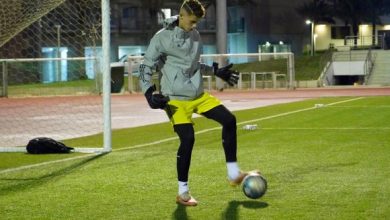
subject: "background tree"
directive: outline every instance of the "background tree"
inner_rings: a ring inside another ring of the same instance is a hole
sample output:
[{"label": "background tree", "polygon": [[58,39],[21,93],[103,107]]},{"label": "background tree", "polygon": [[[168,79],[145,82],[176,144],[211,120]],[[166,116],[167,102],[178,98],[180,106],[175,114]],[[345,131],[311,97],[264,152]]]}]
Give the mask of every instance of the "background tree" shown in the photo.
[{"label": "background tree", "polygon": [[336,18],[337,17],[344,21],[346,26],[351,25],[354,38],[354,42],[355,48],[357,45],[357,37],[359,33],[359,25],[363,23],[364,21],[368,20],[368,15],[366,7],[365,9],[366,0],[332,0],[335,14]]},{"label": "background tree", "polygon": [[300,15],[306,19],[311,19],[309,20],[315,23],[319,23],[323,22],[332,24],[335,23],[333,16],[332,8],[331,7],[326,0],[311,0],[313,1],[303,3],[302,5],[296,8],[296,10]]},{"label": "background tree", "polygon": [[376,31],[376,25],[378,24],[382,24],[382,21],[380,20],[380,16],[388,14],[390,14],[390,1],[388,0],[372,0],[368,1],[364,1],[364,6],[367,10],[367,16],[368,20],[372,25],[373,29],[372,30],[372,37],[373,35],[372,41],[372,45],[375,45],[375,41]]}]

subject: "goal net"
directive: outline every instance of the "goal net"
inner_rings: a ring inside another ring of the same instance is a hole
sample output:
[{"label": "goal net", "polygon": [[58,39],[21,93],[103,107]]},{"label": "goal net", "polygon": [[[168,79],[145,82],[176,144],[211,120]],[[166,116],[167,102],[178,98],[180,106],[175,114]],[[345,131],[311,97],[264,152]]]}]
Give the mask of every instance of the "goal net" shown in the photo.
[{"label": "goal net", "polygon": [[[25,147],[29,140],[38,137],[48,137],[64,142],[82,152],[94,152],[103,150],[103,146],[104,120],[104,101],[102,97],[104,80],[103,74],[104,70],[102,62],[103,27],[102,12],[103,0],[2,0],[0,7],[0,132],[0,152],[25,151]],[[74,146],[72,139],[91,135],[90,142],[86,141],[79,146]]]}]

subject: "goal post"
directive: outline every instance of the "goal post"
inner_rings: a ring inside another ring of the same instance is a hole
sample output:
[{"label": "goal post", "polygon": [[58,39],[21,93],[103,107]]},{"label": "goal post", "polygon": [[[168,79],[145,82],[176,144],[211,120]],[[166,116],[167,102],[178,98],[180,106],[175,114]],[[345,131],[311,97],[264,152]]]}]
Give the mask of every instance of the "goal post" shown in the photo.
[{"label": "goal post", "polygon": [[[0,3],[0,13],[4,15],[0,17],[0,95],[0,152],[23,152],[29,140],[38,137],[49,137],[66,143],[75,148],[77,152],[110,152],[112,148],[111,143],[111,108],[110,37],[110,15],[109,0],[32,0],[28,1],[20,0],[7,1]],[[90,137],[91,141],[85,141],[79,145],[74,145],[75,139],[86,136]]]},{"label": "goal post", "polygon": [[104,118],[103,123],[104,126],[103,131],[103,144],[104,152],[109,152],[112,150],[111,129],[111,84],[110,61],[110,4],[110,0],[102,0],[102,40],[103,56],[102,60],[103,72],[103,114]]}]

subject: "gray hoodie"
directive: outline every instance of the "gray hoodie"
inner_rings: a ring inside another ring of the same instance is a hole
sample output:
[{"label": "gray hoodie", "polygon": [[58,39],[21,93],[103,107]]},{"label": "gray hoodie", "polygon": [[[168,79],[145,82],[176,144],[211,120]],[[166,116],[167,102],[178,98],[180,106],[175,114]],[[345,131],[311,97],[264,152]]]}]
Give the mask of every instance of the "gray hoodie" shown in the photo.
[{"label": "gray hoodie", "polygon": [[144,93],[152,84],[151,80],[152,76],[152,69],[158,67],[162,74],[161,83],[161,91],[164,96],[168,96],[172,100],[193,100],[204,93],[202,74],[208,72],[212,72],[213,68],[204,64],[200,64],[200,55],[202,51],[202,45],[200,36],[198,31],[194,29],[188,33],[178,26],[178,15],[167,19],[164,23],[165,27],[156,33],[153,37],[144,56],[144,60],[140,68],[140,76],[139,80],[141,88]]}]

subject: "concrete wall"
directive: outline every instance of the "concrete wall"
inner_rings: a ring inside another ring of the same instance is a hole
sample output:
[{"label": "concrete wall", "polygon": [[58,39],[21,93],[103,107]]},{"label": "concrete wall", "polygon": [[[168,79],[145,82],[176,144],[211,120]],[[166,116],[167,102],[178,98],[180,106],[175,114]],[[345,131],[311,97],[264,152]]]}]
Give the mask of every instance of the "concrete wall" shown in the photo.
[{"label": "concrete wall", "polygon": [[365,61],[335,61],[337,62],[333,62],[331,68],[333,68],[333,75],[337,76],[344,75],[365,75],[364,67],[365,65]]}]

